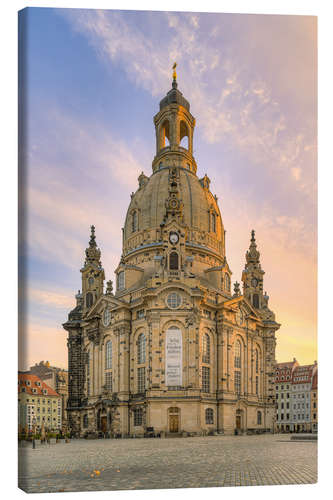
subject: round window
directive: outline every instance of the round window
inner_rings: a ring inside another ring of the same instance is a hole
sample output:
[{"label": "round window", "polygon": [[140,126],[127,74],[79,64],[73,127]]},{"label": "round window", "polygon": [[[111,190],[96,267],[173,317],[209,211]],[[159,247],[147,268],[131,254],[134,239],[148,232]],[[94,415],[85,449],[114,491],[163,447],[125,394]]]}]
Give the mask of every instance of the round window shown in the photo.
[{"label": "round window", "polygon": [[104,311],[103,318],[103,322],[104,326],[108,326],[110,324],[111,318],[111,312],[109,308],[107,307]]},{"label": "round window", "polygon": [[173,309],[178,308],[181,304],[182,301],[180,296],[178,293],[174,292],[173,292],[169,294],[167,298],[167,303],[169,307]]}]

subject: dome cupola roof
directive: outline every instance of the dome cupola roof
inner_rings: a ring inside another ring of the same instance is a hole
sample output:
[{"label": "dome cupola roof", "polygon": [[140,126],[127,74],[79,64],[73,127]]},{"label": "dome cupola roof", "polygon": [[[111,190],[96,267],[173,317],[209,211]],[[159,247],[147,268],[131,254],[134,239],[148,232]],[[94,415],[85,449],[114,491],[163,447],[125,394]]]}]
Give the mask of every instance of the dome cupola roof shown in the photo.
[{"label": "dome cupola roof", "polygon": [[171,91],[170,89],[167,94],[160,102],[160,110],[161,110],[165,107],[171,104],[177,104],[182,106],[188,111],[190,111],[190,105],[183,95],[178,89],[178,85],[176,79],[173,79]]}]

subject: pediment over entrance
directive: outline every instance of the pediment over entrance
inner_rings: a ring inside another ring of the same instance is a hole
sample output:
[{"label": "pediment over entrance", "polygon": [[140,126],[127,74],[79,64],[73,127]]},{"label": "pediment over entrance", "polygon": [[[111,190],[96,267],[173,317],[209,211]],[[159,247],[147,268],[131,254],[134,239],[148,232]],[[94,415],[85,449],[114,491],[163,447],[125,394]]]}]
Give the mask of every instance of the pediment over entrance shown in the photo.
[{"label": "pediment over entrance", "polygon": [[95,303],[91,308],[87,314],[85,319],[88,320],[94,317],[94,316],[102,314],[102,313],[107,306],[112,310],[113,309],[115,310],[120,308],[124,308],[129,309],[129,305],[126,303],[118,299],[111,295],[102,295]]}]

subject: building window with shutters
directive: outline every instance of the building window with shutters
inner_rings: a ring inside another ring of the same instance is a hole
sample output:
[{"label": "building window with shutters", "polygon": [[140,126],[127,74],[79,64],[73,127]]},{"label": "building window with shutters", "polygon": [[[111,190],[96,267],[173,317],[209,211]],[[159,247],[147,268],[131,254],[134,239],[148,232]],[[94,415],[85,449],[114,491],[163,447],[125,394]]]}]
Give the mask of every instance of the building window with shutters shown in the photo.
[{"label": "building window with shutters", "polygon": [[210,391],[210,368],[205,366],[203,366],[202,369],[202,391],[206,393],[209,393]]}]

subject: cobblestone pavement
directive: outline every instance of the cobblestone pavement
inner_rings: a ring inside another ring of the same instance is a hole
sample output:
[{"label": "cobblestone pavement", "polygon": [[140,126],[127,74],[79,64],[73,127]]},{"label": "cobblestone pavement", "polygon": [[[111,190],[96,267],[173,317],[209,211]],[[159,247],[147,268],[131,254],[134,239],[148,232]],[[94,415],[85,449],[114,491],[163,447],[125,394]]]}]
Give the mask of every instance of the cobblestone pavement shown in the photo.
[{"label": "cobblestone pavement", "polygon": [[290,435],[261,435],[259,436],[222,436],[164,439],[73,440],[69,443],[62,443],[47,445],[37,444],[35,451],[31,446],[19,448],[19,487],[29,493],[42,492],[145,489],[261,485],[296,484],[313,483],[317,482],[317,441],[290,441]]}]

